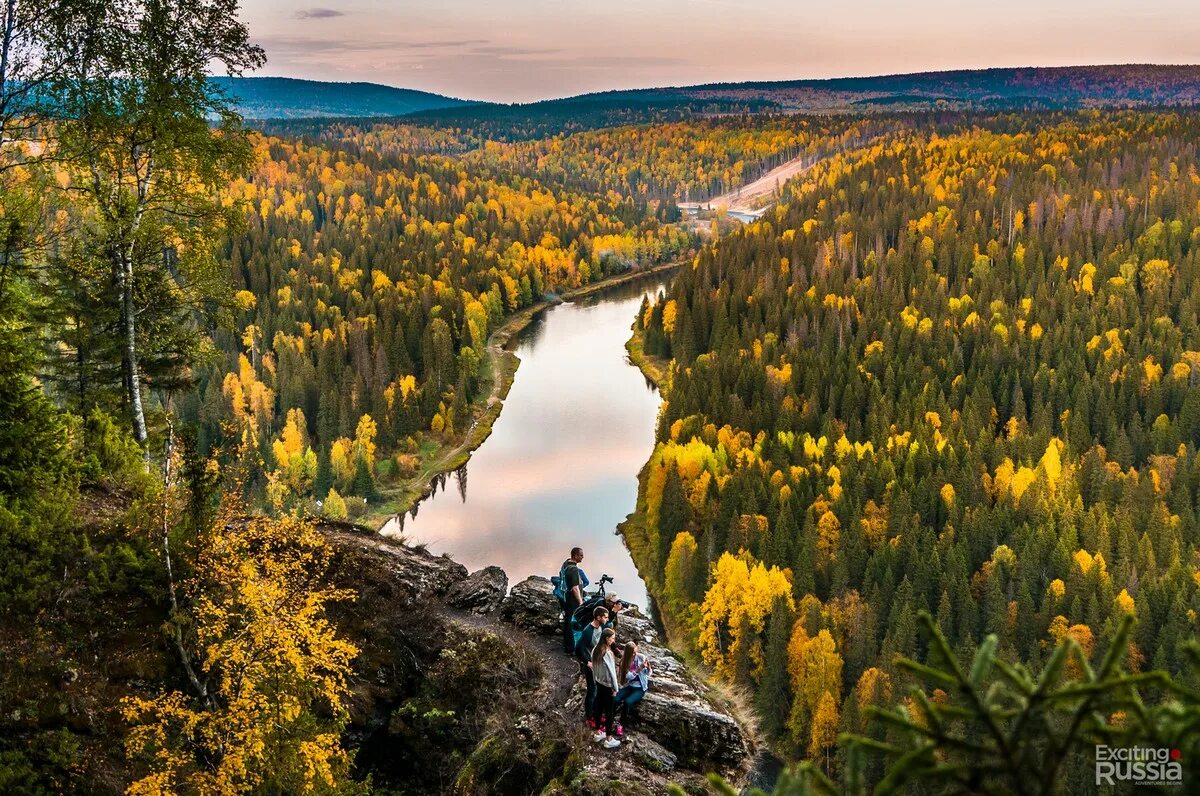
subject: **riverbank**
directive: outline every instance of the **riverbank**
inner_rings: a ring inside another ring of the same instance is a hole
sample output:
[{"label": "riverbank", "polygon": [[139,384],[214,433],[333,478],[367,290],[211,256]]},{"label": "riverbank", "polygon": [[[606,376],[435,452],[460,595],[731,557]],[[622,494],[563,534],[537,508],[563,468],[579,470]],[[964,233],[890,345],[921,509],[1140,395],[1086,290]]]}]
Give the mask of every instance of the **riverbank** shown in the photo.
[{"label": "riverbank", "polygon": [[644,348],[644,331],[638,328],[635,322],[632,331],[632,335],[625,345],[631,363],[636,366],[649,381],[653,383],[662,394],[668,385],[670,360],[664,357],[647,354]]},{"label": "riverbank", "polygon": [[[623,538],[638,571],[655,601],[655,616],[668,641],[679,654],[683,655],[694,665],[701,666],[698,658],[685,642],[689,636],[686,618],[676,616],[663,604],[661,588],[654,565],[656,547],[647,526],[645,493],[646,471],[650,464],[649,458],[638,474],[638,496],[634,511],[618,526],[617,531]],[[648,354],[644,351],[644,333],[635,323],[626,346],[630,362],[637,367],[646,379],[655,385],[662,400],[666,400],[666,392],[669,387],[672,359]]]},{"label": "riverbank", "polygon": [[667,273],[680,265],[673,262],[613,276],[533,304],[511,315],[490,335],[487,348],[486,371],[482,379],[480,394],[470,407],[471,417],[465,431],[448,440],[438,441],[428,439],[421,445],[419,470],[411,477],[380,487],[381,501],[373,504],[360,522],[371,527],[381,527],[389,518],[408,512],[443,484],[447,475],[460,469],[489,437],[513,383],[521,359],[511,350],[513,341],[542,312],[555,305],[579,300],[629,283]]}]

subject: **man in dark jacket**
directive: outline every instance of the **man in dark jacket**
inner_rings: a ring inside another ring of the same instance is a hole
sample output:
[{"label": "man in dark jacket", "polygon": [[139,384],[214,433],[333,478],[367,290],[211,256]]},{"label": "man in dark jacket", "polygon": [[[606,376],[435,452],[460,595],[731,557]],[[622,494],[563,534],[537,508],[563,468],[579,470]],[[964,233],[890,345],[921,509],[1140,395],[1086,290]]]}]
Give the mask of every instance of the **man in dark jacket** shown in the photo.
[{"label": "man in dark jacket", "polygon": [[592,653],[601,636],[605,626],[609,619],[609,612],[602,606],[597,606],[594,611],[593,621],[585,626],[575,647],[575,654],[579,662],[581,674],[585,677],[586,685],[586,691],[584,703],[584,714],[585,720],[592,718],[593,706],[596,694],[596,687],[592,671]]},{"label": "man in dark jacket", "polygon": [[571,623],[571,619],[574,612],[583,602],[583,591],[582,575],[579,565],[583,559],[583,550],[579,547],[573,547],[570,556],[563,564],[560,572],[564,582],[565,598],[565,606],[563,621],[563,633],[564,653],[569,654],[574,653],[575,643]]}]

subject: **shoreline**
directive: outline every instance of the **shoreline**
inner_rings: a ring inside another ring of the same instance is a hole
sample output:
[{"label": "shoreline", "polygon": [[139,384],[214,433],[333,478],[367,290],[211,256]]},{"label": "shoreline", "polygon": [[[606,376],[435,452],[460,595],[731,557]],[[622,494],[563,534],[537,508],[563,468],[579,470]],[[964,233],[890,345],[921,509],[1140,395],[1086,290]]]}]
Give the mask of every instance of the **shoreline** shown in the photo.
[{"label": "shoreline", "polygon": [[653,383],[661,395],[669,384],[671,360],[646,354],[644,350],[644,333],[636,327],[636,322],[633,327],[631,336],[625,345],[631,364],[637,367],[644,377]]},{"label": "shoreline", "polygon": [[[678,648],[676,642],[687,635],[682,619],[671,614],[662,600],[661,586],[656,579],[652,560],[654,555],[645,521],[645,504],[643,492],[646,470],[653,458],[654,450],[638,473],[638,495],[634,510],[617,527],[617,531],[622,537],[655,605],[654,617],[667,644],[692,665],[699,665],[701,670],[706,671],[690,648]],[[630,362],[636,366],[647,380],[653,383],[660,393],[660,407],[666,399],[665,392],[669,387],[672,360],[646,354],[644,350],[644,334],[634,323],[626,348]]]},{"label": "shoreline", "polygon": [[670,262],[635,271],[630,271],[608,277],[597,282],[568,290],[557,296],[534,303],[510,315],[489,337],[487,351],[491,374],[488,382],[492,386],[471,403],[472,420],[464,433],[434,450],[427,464],[423,461],[418,475],[379,489],[383,500],[368,507],[368,511],[356,522],[379,531],[394,517],[410,511],[443,484],[446,477],[466,464],[472,455],[487,439],[502,410],[520,364],[520,359],[509,347],[515,337],[531,324],[537,315],[556,305],[575,301],[641,279],[669,272],[679,267],[682,262]]}]

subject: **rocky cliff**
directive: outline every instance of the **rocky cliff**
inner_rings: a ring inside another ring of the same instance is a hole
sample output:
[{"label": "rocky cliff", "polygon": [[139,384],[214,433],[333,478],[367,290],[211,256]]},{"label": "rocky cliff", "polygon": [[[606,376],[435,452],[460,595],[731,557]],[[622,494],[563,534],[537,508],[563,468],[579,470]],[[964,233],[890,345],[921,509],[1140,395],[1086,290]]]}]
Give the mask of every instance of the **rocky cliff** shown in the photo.
[{"label": "rocky cliff", "polygon": [[659,794],[671,782],[699,790],[706,772],[717,771],[736,781],[744,780],[753,751],[751,738],[730,705],[662,644],[652,623],[636,612],[619,620],[619,641],[634,639],[653,662],[655,678],[640,708],[640,718],[619,750],[608,752],[591,743],[581,721],[582,685],[575,662],[560,651],[558,607],[547,578],[532,575],[509,589],[507,574],[495,566],[471,573],[455,561],[345,526],[325,529],[337,552],[332,578],[356,589],[360,598],[339,610],[335,620],[363,649],[356,679],[350,743],[357,748],[357,768],[379,785],[413,793],[516,794]]}]

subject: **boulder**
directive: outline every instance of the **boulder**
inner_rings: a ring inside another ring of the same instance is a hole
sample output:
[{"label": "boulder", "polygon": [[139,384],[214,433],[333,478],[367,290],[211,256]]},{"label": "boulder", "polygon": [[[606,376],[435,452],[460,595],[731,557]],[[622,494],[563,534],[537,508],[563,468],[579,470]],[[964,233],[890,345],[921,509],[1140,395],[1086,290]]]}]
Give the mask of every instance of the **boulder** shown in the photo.
[{"label": "boulder", "polygon": [[635,614],[626,611],[622,611],[617,623],[617,630],[618,640],[621,644],[631,640],[635,642],[640,646],[644,644],[652,644],[657,645],[659,641],[659,635],[652,622],[639,613]]},{"label": "boulder", "polygon": [[446,593],[446,603],[452,607],[469,610],[477,614],[487,614],[499,607],[506,594],[508,587],[508,580],[505,571],[497,566],[488,566],[473,573],[452,585]]},{"label": "boulder", "polygon": [[627,741],[633,753],[634,758],[644,767],[657,774],[665,774],[674,770],[677,763],[677,756],[653,740],[641,733],[630,732]]},{"label": "boulder", "polygon": [[391,600],[403,607],[433,598],[443,597],[452,586],[467,577],[467,569],[449,557],[434,555],[421,547],[412,547],[372,532],[360,532],[351,525],[324,522],[318,525],[338,550],[340,559],[335,565],[335,570],[360,571],[360,567],[370,567],[372,580],[387,586]]},{"label": "boulder", "polygon": [[730,708],[712,695],[706,685],[691,674],[684,662],[667,649],[650,644],[639,644],[640,651],[648,656],[653,668],[650,688],[636,710],[634,723],[637,729],[677,756],[680,765],[691,768],[700,768],[714,764],[723,768],[738,768],[745,764],[751,753],[750,744],[740,725],[731,715]]},{"label": "boulder", "polygon": [[503,619],[526,629],[549,635],[561,633],[562,626],[561,611],[553,592],[553,587],[548,578],[535,575],[531,575],[513,587],[509,594],[500,603],[500,615]]}]

